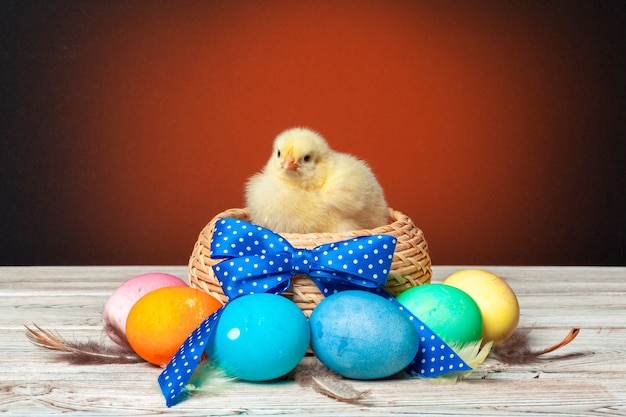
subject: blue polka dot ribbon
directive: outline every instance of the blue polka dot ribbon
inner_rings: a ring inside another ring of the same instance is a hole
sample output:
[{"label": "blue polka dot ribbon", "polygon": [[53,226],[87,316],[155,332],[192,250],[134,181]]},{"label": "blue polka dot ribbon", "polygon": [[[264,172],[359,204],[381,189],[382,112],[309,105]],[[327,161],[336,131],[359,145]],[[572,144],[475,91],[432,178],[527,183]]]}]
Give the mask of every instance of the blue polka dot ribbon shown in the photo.
[{"label": "blue polka dot ribbon", "polygon": [[386,283],[397,239],[387,235],[362,236],[344,241],[317,246],[310,250],[293,248],[290,243],[277,233],[238,219],[227,218],[219,220],[215,225],[210,250],[211,259],[225,259],[212,268],[225,294],[231,300],[241,295],[263,292],[282,292],[289,287],[290,278],[294,275],[305,274],[315,279],[349,287],[378,288]]},{"label": "blue polka dot ribbon", "polygon": [[[446,373],[471,370],[447,344],[383,289],[389,273],[397,239],[387,235],[364,236],[319,246],[309,250],[295,248],[280,235],[268,229],[234,218],[224,218],[216,222],[211,243],[210,257],[224,260],[212,267],[226,296],[231,300],[240,296],[257,293],[281,293],[289,288],[291,276],[305,274],[313,280],[323,294],[327,295],[350,289],[369,290],[388,299],[404,312],[414,324],[420,337],[420,348],[415,358],[405,370],[412,376],[431,377]],[[200,360],[212,331],[225,307],[221,307],[206,319],[187,339],[160,375],[158,380],[168,408],[182,399],[185,386]]]}]

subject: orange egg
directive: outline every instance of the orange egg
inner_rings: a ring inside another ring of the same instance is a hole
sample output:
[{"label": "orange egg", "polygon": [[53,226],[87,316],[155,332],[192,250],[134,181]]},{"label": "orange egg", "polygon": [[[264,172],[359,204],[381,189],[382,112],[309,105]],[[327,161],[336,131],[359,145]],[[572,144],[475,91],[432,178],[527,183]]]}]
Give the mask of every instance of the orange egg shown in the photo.
[{"label": "orange egg", "polygon": [[169,362],[186,339],[202,322],[207,317],[223,305],[217,299],[198,289],[178,286],[180,287],[167,287],[155,290],[143,296],[134,304],[129,313],[126,323],[126,334],[129,343],[135,352],[145,360],[159,366],[164,366]]}]

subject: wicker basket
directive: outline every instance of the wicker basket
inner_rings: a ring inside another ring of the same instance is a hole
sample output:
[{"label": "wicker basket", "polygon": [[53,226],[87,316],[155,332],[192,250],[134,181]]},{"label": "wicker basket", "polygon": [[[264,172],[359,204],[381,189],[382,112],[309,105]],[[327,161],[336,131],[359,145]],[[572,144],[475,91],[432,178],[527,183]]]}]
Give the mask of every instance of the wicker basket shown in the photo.
[{"label": "wicker basket", "polygon": [[[293,247],[311,249],[318,245],[350,239],[355,237],[379,234],[389,234],[398,240],[395,251],[390,274],[385,287],[387,291],[394,295],[414,286],[429,283],[432,275],[430,258],[427,244],[422,231],[415,226],[408,216],[389,208],[389,224],[373,229],[352,231],[340,233],[313,233],[307,234],[281,233]],[[235,218],[250,221],[247,209],[233,208],[218,214],[202,230],[194,247],[189,263],[189,281],[191,286],[199,288],[226,303],[226,298],[211,267],[221,261],[209,258],[210,246],[215,223],[219,218]],[[291,278],[291,287],[283,294],[294,301],[308,317],[313,309],[324,297],[314,283],[303,274]]]}]

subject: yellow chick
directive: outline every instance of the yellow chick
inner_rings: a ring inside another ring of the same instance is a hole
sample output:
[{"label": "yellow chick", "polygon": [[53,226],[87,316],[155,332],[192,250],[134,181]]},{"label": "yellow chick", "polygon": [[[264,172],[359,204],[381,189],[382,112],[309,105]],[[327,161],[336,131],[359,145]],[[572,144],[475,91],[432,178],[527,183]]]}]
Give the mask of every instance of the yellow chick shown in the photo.
[{"label": "yellow chick", "polygon": [[278,135],[274,142],[272,155],[263,170],[250,178],[246,185],[246,203],[250,213],[250,221],[279,233],[303,233],[326,232],[331,233],[362,229],[369,229],[388,224],[388,213],[383,191],[376,178],[366,163],[350,155],[333,151],[322,136],[311,130],[304,128],[292,128]]}]

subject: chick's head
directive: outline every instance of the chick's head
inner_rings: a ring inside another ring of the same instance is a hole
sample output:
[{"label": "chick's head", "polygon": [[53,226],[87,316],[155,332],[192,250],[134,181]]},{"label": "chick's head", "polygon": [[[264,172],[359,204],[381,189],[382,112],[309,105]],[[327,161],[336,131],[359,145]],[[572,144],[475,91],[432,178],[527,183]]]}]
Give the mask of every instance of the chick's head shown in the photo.
[{"label": "chick's head", "polygon": [[318,174],[319,176],[318,167],[330,150],[327,143],[322,136],[311,130],[304,128],[293,128],[283,132],[276,137],[273,148],[273,155],[270,161],[270,165],[282,176],[287,179],[304,183],[313,181]]}]

